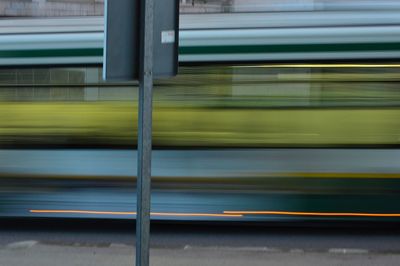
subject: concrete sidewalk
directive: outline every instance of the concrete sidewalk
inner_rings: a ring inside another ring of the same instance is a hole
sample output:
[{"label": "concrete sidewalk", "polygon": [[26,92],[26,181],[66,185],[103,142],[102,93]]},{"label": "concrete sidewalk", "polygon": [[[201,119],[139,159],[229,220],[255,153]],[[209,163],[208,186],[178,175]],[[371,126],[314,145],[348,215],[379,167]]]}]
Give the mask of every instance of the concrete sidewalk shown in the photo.
[{"label": "concrete sidewalk", "polygon": [[[293,265],[300,266],[308,266],[312,265],[325,266],[349,265],[353,266],[392,265],[399,265],[400,259],[400,254],[390,253],[372,253],[367,250],[345,249],[332,249],[324,251],[306,251],[298,249],[288,250],[282,250],[264,247],[253,248],[203,247],[184,246],[173,248],[152,248],[151,253],[151,266],[202,266],[206,265],[225,266],[256,266],[260,265],[287,266]],[[9,244],[0,248],[0,266],[45,266],[49,265],[66,266],[75,266],[79,265],[92,266],[134,266],[134,247],[121,244],[102,244],[92,245],[88,244],[66,243],[42,243],[34,241],[24,241]]]}]

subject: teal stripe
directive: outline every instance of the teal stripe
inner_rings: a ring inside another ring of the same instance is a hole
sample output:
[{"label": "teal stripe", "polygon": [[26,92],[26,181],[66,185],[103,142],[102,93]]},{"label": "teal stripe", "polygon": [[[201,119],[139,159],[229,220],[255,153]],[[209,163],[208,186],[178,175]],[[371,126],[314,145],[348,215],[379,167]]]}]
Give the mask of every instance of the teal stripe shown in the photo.
[{"label": "teal stripe", "polygon": [[[400,43],[353,43],[349,44],[307,44],[285,45],[261,45],[209,46],[199,46],[179,47],[179,55],[191,55],[214,54],[247,54],[270,53],[288,53],[301,52],[305,53],[322,52],[346,52],[381,51],[400,51]],[[103,56],[103,48],[86,48],[84,49],[59,49],[37,50],[6,50],[0,51],[0,58],[35,58],[58,57],[66,57]]]},{"label": "teal stripe", "polygon": [[350,44],[307,44],[285,45],[252,45],[230,46],[200,46],[180,47],[179,51],[181,55],[208,54],[247,54],[270,53],[288,53],[303,52],[307,53],[320,52],[334,52],[377,51],[393,51],[400,50],[400,43],[352,43]]},{"label": "teal stripe", "polygon": [[85,49],[59,49],[37,50],[6,50],[0,51],[0,58],[34,58],[55,57],[73,57],[96,56],[103,56],[103,48],[87,48]]}]

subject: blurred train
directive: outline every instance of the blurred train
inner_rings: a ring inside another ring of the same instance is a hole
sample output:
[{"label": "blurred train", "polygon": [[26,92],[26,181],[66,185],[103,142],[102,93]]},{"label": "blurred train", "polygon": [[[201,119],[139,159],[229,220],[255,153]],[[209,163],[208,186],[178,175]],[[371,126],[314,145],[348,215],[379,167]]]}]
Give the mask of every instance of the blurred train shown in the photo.
[{"label": "blurred train", "polygon": [[[179,75],[174,79],[157,81],[154,94],[154,196],[153,215],[155,219],[271,221],[322,219],[385,220],[398,221],[400,214],[400,175],[398,146],[400,142],[400,63],[400,9],[349,9],[342,11],[226,13],[181,15],[179,59],[181,65]],[[135,205],[133,201],[136,153],[130,149],[135,145],[137,84],[105,84],[101,79],[103,32],[102,17],[62,18],[0,20],[0,144],[3,149],[0,153],[0,216],[129,218],[134,216]]]},{"label": "blurred train", "polygon": [[[389,10],[339,11],[240,13],[205,14],[180,15],[180,36],[179,59],[182,63],[215,62],[261,62],[270,61],[325,60],[390,59],[400,58],[400,9]],[[98,17],[87,17],[83,18],[61,18],[0,20],[0,66],[25,65],[41,65],[102,64],[103,30],[103,19]]]},{"label": "blurred train", "polygon": [[[400,8],[376,10],[370,8],[359,10],[296,12],[227,13],[215,14],[181,14],[180,37],[180,74],[173,80],[156,82],[154,144],[158,147],[305,147],[398,146],[400,126],[397,122],[399,98],[398,82],[399,78],[400,24]],[[88,65],[95,74],[102,62],[103,19],[99,17],[68,18],[10,19],[0,20],[0,65],[4,68],[2,77],[16,77],[2,82],[0,96],[3,100],[0,125],[4,129],[0,134],[0,144],[6,147],[33,145],[101,147],[109,146],[126,147],[133,145],[136,120],[134,100],[136,92],[122,84],[104,84],[99,75],[87,79]],[[70,67],[65,71],[48,68],[52,66]],[[22,65],[25,70],[7,71]],[[42,70],[28,66],[42,66]]]}]

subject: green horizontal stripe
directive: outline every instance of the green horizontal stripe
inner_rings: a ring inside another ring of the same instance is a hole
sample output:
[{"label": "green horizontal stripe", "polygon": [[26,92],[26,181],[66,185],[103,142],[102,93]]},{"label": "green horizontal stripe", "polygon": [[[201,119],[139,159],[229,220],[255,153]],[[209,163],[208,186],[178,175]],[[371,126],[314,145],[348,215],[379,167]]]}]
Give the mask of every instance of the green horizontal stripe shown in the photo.
[{"label": "green horizontal stripe", "polygon": [[54,57],[74,57],[97,56],[103,56],[103,48],[86,48],[84,49],[58,49],[36,50],[6,50],[0,51],[0,58],[33,58]]},{"label": "green horizontal stripe", "polygon": [[[400,51],[400,43],[354,43],[350,44],[307,44],[285,45],[251,45],[229,46],[200,46],[180,47],[178,52],[182,55],[222,54],[244,54],[273,53],[287,53],[302,52],[306,53],[321,52],[344,52],[367,51]],[[86,48],[84,49],[58,49],[36,50],[6,50],[0,51],[0,58],[35,58],[58,57],[73,57],[96,56],[103,56],[103,48]]]},{"label": "green horizontal stripe", "polygon": [[200,46],[180,47],[179,51],[181,55],[202,54],[239,54],[248,53],[252,54],[263,53],[285,53],[304,52],[308,53],[319,52],[339,52],[370,51],[389,51],[400,50],[400,43],[352,43],[350,44],[313,44],[279,45],[252,45],[230,46]]}]

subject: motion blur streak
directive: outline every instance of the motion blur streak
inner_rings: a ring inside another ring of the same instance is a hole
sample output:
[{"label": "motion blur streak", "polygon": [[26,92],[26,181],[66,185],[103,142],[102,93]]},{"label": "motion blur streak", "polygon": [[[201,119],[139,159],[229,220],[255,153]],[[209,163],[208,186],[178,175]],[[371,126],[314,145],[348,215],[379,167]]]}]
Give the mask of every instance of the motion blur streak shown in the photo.
[{"label": "motion blur streak", "polygon": [[396,68],[400,67],[400,64],[365,64],[367,63],[361,64],[334,64],[329,63],[327,64],[272,64],[264,65],[238,66],[236,67],[242,68],[240,67],[256,68],[254,67],[260,68],[258,67],[265,68],[355,68],[353,67],[362,68],[384,68],[391,67]]},{"label": "motion blur streak", "polygon": [[[179,74],[173,79],[154,81],[152,181],[152,219],[176,221],[238,221],[243,222],[324,220],[357,221],[400,221],[400,0],[194,0],[182,2],[180,16],[179,45]],[[101,77],[103,60],[104,26],[102,15],[90,17],[15,19],[16,14],[31,14],[12,10],[0,22],[0,217],[38,217],[135,219],[135,209],[137,154],[136,148],[138,83],[104,83]],[[26,0],[6,0],[16,4],[24,9]],[[52,6],[67,0],[43,1]],[[73,2],[95,2],[86,0],[69,0]]]},{"label": "motion blur streak", "polygon": [[[136,215],[136,212],[124,212],[106,211],[102,211],[80,210],[30,210],[31,213],[61,213],[66,214],[64,213],[79,214],[89,214],[110,215]],[[190,217],[241,217],[244,215],[240,214],[220,214],[198,213],[173,213],[155,212],[151,212],[151,215],[156,216],[169,216]]]},{"label": "motion blur streak", "polygon": [[400,179],[400,174],[396,173],[346,173],[324,172],[326,173],[320,172],[308,172],[306,173],[300,172],[296,173],[283,173],[280,175],[276,175],[274,176],[287,177],[308,178],[347,178],[345,179],[352,178],[373,179],[383,179],[381,178],[390,179]]},{"label": "motion blur streak", "polygon": [[339,213],[317,212],[297,212],[275,211],[224,211],[225,214],[232,214],[253,215],[280,215],[301,216],[337,216],[358,217],[400,217],[400,213]]}]

